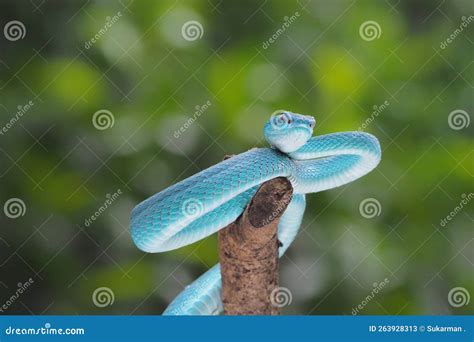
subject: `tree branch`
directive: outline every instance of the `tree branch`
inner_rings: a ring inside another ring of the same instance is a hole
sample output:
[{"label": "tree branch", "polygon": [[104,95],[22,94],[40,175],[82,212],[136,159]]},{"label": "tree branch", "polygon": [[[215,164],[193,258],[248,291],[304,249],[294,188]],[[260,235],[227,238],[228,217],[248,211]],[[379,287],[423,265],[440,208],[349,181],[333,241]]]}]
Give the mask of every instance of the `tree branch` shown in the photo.
[{"label": "tree branch", "polygon": [[222,284],[222,291],[221,295],[224,306],[224,314],[229,315],[279,315],[279,308],[271,303],[270,295],[274,289],[278,287],[278,252],[279,242],[277,237],[278,225],[281,216],[286,209],[291,199],[293,191],[291,184],[286,178],[280,177],[262,184],[243,214],[234,222],[225,228],[219,231],[219,253],[221,266]]}]

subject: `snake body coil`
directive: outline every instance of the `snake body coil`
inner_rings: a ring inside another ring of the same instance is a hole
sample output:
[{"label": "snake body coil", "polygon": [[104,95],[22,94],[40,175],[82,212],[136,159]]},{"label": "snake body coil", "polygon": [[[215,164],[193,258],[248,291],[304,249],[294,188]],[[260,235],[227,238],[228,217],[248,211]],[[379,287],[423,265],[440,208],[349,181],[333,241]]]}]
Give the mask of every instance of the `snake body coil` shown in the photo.
[{"label": "snake body coil", "polygon": [[[231,158],[211,167],[160,192],[136,206],[132,212],[131,221],[131,232],[134,242],[141,250],[152,253],[168,251],[193,243],[214,233],[236,220],[242,213],[261,184],[277,177],[287,177],[292,184],[294,193],[291,202],[282,216],[278,228],[278,237],[283,245],[279,251],[281,257],[295,238],[301,224],[305,208],[305,194],[331,189],[350,182],[366,174],[376,167],[381,157],[380,145],[375,137],[367,133],[355,132],[344,132],[311,137],[315,123],[314,118],[285,111],[280,111],[271,117],[264,129],[265,137],[273,148],[254,149]],[[200,277],[175,298],[163,314],[172,315],[204,315],[219,314],[223,310],[220,298],[221,281],[219,263]]]}]

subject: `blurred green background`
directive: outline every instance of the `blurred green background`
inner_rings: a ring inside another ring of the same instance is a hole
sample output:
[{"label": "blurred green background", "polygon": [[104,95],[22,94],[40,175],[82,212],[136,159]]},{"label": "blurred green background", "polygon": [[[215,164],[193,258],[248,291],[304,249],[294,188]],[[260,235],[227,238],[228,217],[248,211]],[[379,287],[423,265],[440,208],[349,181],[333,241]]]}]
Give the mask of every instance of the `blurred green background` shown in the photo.
[{"label": "blurred green background", "polygon": [[[379,137],[384,152],[380,166],[366,177],[343,187],[310,196],[301,233],[281,262],[281,285],[291,290],[293,302],[282,311],[286,314],[350,314],[360,304],[359,314],[471,314],[472,302],[450,303],[450,290],[461,287],[464,298],[473,293],[473,201],[473,128],[469,123],[473,108],[473,2],[466,0],[438,1],[158,1],[7,1],[1,1],[0,72],[0,168],[0,228],[0,304],[10,302],[4,314],[159,314],[181,290],[218,261],[216,236],[176,251],[159,254],[144,254],[133,245],[128,230],[130,211],[138,203],[157,192],[222,160],[224,155],[239,153],[264,144],[262,126],[274,110],[282,108],[317,117],[316,134],[362,129]],[[373,218],[363,217],[359,205],[369,197],[381,204]],[[7,200],[14,198],[24,202],[20,215],[7,215]],[[94,290],[108,288],[106,303],[95,303]],[[13,20],[21,21],[19,37],[4,29]],[[11,302],[11,296],[31,277],[34,283]],[[386,278],[389,284],[367,301],[366,297]],[[197,32],[182,30],[191,20]],[[85,221],[101,209],[95,221]],[[454,211],[450,221],[440,222]]]}]

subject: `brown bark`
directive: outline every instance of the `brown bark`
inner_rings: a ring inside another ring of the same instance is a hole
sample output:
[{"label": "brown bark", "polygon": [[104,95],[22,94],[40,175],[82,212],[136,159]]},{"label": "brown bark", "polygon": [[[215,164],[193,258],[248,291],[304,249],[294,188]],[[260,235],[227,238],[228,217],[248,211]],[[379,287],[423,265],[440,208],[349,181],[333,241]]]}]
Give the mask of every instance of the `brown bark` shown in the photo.
[{"label": "brown bark", "polygon": [[221,295],[224,306],[224,315],[279,315],[279,308],[271,303],[270,295],[274,289],[278,287],[278,254],[279,242],[277,236],[277,229],[280,218],[290,202],[293,191],[291,184],[286,178],[280,177],[262,184],[243,214],[233,223],[219,231],[219,253],[221,266],[222,284],[222,291]]}]

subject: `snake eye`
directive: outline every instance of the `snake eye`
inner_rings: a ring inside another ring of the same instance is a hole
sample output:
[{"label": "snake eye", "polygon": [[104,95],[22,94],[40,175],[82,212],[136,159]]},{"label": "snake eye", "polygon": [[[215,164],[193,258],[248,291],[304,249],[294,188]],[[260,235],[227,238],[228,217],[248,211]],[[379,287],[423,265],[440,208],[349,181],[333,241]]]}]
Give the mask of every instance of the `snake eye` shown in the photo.
[{"label": "snake eye", "polygon": [[287,113],[283,113],[281,116],[282,121],[288,124],[291,124],[292,122],[292,120]]},{"label": "snake eye", "polygon": [[292,121],[291,118],[288,117],[287,114],[284,113],[279,116],[279,118],[280,122],[288,124],[291,124]]},{"label": "snake eye", "polygon": [[271,118],[270,123],[274,129],[278,129],[278,130],[286,127],[294,121],[292,115],[288,112],[284,110],[277,110],[272,114]]}]

